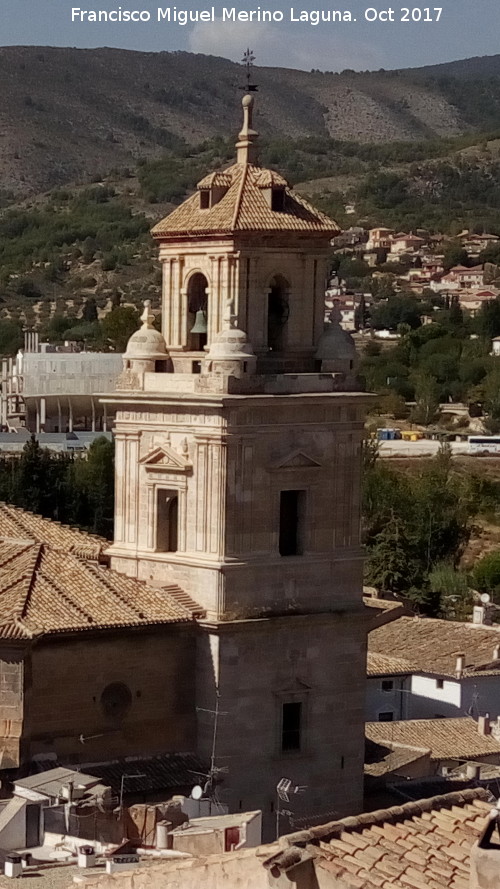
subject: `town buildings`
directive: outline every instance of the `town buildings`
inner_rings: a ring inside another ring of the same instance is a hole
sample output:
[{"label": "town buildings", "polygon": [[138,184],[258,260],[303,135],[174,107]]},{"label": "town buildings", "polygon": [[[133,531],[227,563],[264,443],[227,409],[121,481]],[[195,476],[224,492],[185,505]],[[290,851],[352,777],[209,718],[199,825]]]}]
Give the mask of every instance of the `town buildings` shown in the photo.
[{"label": "town buildings", "polygon": [[369,635],[367,696],[367,719],[383,721],[461,716],[467,714],[477,717],[487,714],[496,719],[500,714],[500,632],[498,625],[488,626],[471,623],[418,617],[400,616],[395,620],[373,630]]}]

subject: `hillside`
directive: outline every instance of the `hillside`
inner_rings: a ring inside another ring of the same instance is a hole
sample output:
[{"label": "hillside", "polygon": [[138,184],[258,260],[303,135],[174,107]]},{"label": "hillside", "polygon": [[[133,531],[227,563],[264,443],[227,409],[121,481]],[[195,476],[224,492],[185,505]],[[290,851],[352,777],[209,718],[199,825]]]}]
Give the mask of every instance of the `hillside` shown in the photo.
[{"label": "hillside", "polygon": [[[88,180],[117,167],[134,166],[138,158],[158,157],[166,147],[179,151],[212,136],[234,134],[239,126],[238,87],[242,78],[241,67],[225,59],[186,53],[145,53],[114,49],[81,49],[46,47],[5,47],[0,49],[0,106],[1,132],[0,173],[4,202],[11,192],[17,196],[33,194],[59,185]],[[259,85],[258,128],[265,137],[289,137],[317,136],[368,143],[449,137],[474,129],[491,130],[500,127],[500,55],[408,71],[336,74],[267,68],[255,69]]]}]

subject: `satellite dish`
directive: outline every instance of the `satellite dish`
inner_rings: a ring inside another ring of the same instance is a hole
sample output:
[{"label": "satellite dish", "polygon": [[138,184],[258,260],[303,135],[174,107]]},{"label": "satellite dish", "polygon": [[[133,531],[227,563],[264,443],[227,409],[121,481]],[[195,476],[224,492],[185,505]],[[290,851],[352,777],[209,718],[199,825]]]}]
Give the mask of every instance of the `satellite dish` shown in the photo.
[{"label": "satellite dish", "polygon": [[203,791],[200,785],[196,785],[192,788],[190,796],[193,800],[199,800],[201,799],[203,795]]},{"label": "satellite dish", "polygon": [[481,603],[485,605],[489,603],[490,601],[490,595],[486,593],[482,593],[480,597]]}]

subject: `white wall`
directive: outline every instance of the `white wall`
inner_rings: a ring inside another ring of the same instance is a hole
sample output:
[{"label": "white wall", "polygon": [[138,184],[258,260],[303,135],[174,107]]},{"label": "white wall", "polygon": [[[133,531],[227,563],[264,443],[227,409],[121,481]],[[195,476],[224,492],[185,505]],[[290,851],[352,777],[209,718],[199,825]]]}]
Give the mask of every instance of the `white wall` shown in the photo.
[{"label": "white wall", "polygon": [[[455,717],[466,715],[463,711],[461,684],[456,680],[430,676],[415,675],[411,676],[411,693],[408,697],[409,701],[407,718],[434,718],[438,716],[449,717]],[[439,688],[440,680],[443,687]]]}]

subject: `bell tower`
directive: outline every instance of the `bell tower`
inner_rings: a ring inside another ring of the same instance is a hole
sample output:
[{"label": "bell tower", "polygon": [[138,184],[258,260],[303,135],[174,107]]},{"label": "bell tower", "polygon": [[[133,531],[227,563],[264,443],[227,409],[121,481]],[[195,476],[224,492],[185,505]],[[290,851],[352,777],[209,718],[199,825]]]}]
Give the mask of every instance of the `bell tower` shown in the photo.
[{"label": "bell tower", "polygon": [[[278,173],[258,167],[252,118],[253,96],[245,95],[236,164],[201,180],[194,194],[153,229],[163,267],[162,341],[145,312],[143,328],[131,338],[117,392],[105,399],[116,407],[116,535],[110,550],[112,568],[160,586],[176,582],[204,611],[197,624],[197,674],[198,750],[223,778],[218,795],[232,810],[262,808],[267,824],[274,825],[277,783],[283,776],[308,789],[294,805],[294,812],[312,820],[347,815],[361,806],[364,744],[365,622],[362,600],[362,553],[359,536],[361,446],[366,396],[357,390],[354,345],[335,320],[323,331],[325,262],[336,224],[293,192]],[[223,713],[214,727],[215,702]]]}]

